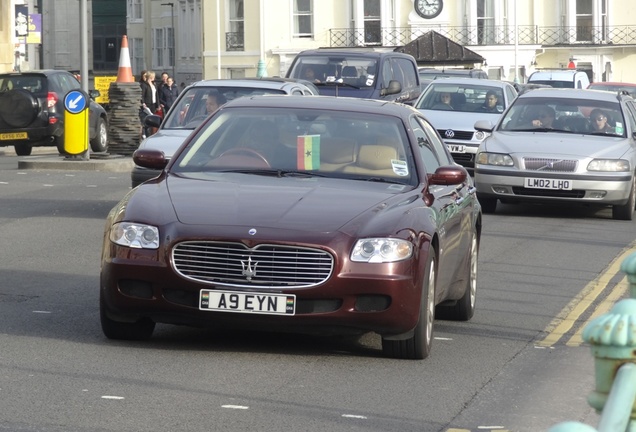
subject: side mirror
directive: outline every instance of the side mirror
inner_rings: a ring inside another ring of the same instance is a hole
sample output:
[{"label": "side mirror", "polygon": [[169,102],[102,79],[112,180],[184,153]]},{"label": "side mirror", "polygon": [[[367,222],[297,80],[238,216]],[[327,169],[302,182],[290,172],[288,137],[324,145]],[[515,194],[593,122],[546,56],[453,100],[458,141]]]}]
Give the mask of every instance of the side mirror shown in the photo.
[{"label": "side mirror", "polygon": [[161,151],[153,149],[137,149],[133,154],[132,158],[134,163],[138,166],[150,169],[159,170],[163,170],[166,166],[169,160],[165,158],[165,154]]},{"label": "side mirror", "polygon": [[385,96],[399,93],[403,90],[402,89],[400,82],[396,80],[391,80],[388,87],[380,90],[380,96]]},{"label": "side mirror", "polygon": [[90,98],[95,99],[101,96],[101,92],[98,90],[92,89],[94,90],[89,90],[89,94]]},{"label": "side mirror", "polygon": [[144,118],[144,126],[149,127],[153,127],[157,128],[160,127],[162,121],[160,116],[153,114],[149,115]]},{"label": "side mirror", "polygon": [[467,179],[469,175],[467,171],[464,167],[457,165],[451,165],[447,166],[443,166],[438,168],[435,173],[429,176],[429,184],[434,185],[454,185],[464,183]]},{"label": "side mirror", "polygon": [[487,132],[492,132],[494,128],[494,126],[490,121],[486,120],[478,120],[474,125],[474,129],[478,131]]}]

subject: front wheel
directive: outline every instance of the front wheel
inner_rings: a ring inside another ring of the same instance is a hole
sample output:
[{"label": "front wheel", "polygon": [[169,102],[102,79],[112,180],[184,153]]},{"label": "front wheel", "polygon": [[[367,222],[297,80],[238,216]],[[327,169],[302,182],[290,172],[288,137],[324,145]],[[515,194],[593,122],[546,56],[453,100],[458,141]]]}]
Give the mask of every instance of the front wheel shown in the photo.
[{"label": "front wheel", "polygon": [[435,250],[430,248],[422,288],[419,318],[413,334],[410,338],[403,340],[393,340],[382,338],[382,349],[385,356],[394,358],[405,359],[424,359],[428,357],[430,353],[433,335],[433,327],[435,308],[436,263],[436,257]]},{"label": "front wheel", "polygon": [[121,322],[115,321],[108,317],[108,312],[104,303],[103,299],[100,298],[100,318],[102,330],[105,336],[110,339],[121,340],[146,340],[151,337],[155,327],[155,322],[147,318],[141,318],[134,322]]},{"label": "front wheel", "polygon": [[612,213],[613,219],[620,220],[627,220],[632,221],[634,212],[636,205],[636,179],[633,179],[631,185],[631,189],[628,201],[625,205],[617,205],[612,207]]}]

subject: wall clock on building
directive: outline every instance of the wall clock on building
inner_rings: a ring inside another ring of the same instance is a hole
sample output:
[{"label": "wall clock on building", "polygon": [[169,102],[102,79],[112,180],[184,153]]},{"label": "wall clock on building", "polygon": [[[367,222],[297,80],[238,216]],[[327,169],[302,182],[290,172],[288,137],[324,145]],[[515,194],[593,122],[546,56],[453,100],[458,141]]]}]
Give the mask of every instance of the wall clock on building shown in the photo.
[{"label": "wall clock on building", "polygon": [[414,0],[414,6],[415,10],[418,15],[426,19],[431,19],[437,17],[441,13],[443,6],[443,0]]}]

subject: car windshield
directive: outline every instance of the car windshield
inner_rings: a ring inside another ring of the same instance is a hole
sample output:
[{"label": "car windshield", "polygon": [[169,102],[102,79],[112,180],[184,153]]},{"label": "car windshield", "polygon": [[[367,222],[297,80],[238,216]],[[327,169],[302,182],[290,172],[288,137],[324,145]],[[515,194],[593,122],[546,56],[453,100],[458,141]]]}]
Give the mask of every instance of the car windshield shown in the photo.
[{"label": "car windshield", "polygon": [[179,155],[171,168],[171,172],[193,177],[206,177],[215,172],[238,172],[259,175],[322,177],[333,177],[414,185],[418,182],[411,150],[404,125],[398,118],[362,113],[308,109],[274,108],[261,109],[232,107],[220,110],[214,117],[189,143]]},{"label": "car windshield", "polygon": [[324,55],[320,56],[305,56],[299,57],[290,73],[290,77],[307,80],[319,86],[328,83],[337,83],[348,84],[360,88],[373,87],[377,73],[377,60],[374,58],[367,58],[359,56],[328,56]]},{"label": "car windshield", "polygon": [[[244,96],[248,96],[270,94],[285,94],[285,90],[275,89],[267,89],[255,87],[230,87],[216,86],[202,87],[191,87],[186,89],[184,94],[180,96],[177,102],[171,109],[163,123],[163,129],[193,129],[200,125],[203,120],[210,114],[212,110],[228,101]],[[214,105],[208,102],[210,98],[214,99]]]},{"label": "car windshield", "polygon": [[618,102],[601,101],[592,99],[554,98],[532,97],[534,98],[520,98],[515,101],[498,126],[498,130],[507,131],[534,131],[583,134],[588,135],[608,135],[625,137],[625,122]]},{"label": "car windshield", "polygon": [[434,80],[426,89],[424,93],[416,104],[416,108],[430,110],[449,110],[463,112],[479,112],[502,113],[506,107],[502,88],[484,85],[466,84],[436,83]]}]

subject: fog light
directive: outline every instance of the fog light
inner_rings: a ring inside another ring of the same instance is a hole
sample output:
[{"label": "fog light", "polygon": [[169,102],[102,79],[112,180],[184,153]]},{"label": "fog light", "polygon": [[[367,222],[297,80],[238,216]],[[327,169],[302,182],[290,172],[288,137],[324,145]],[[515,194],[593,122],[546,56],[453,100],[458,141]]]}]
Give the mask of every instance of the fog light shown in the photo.
[{"label": "fog light", "polygon": [[506,186],[493,186],[493,188],[492,188],[495,193],[502,194],[509,194],[511,193],[510,189]]},{"label": "fog light", "polygon": [[592,199],[601,199],[605,197],[607,193],[606,191],[593,191],[589,193],[588,197]]}]

